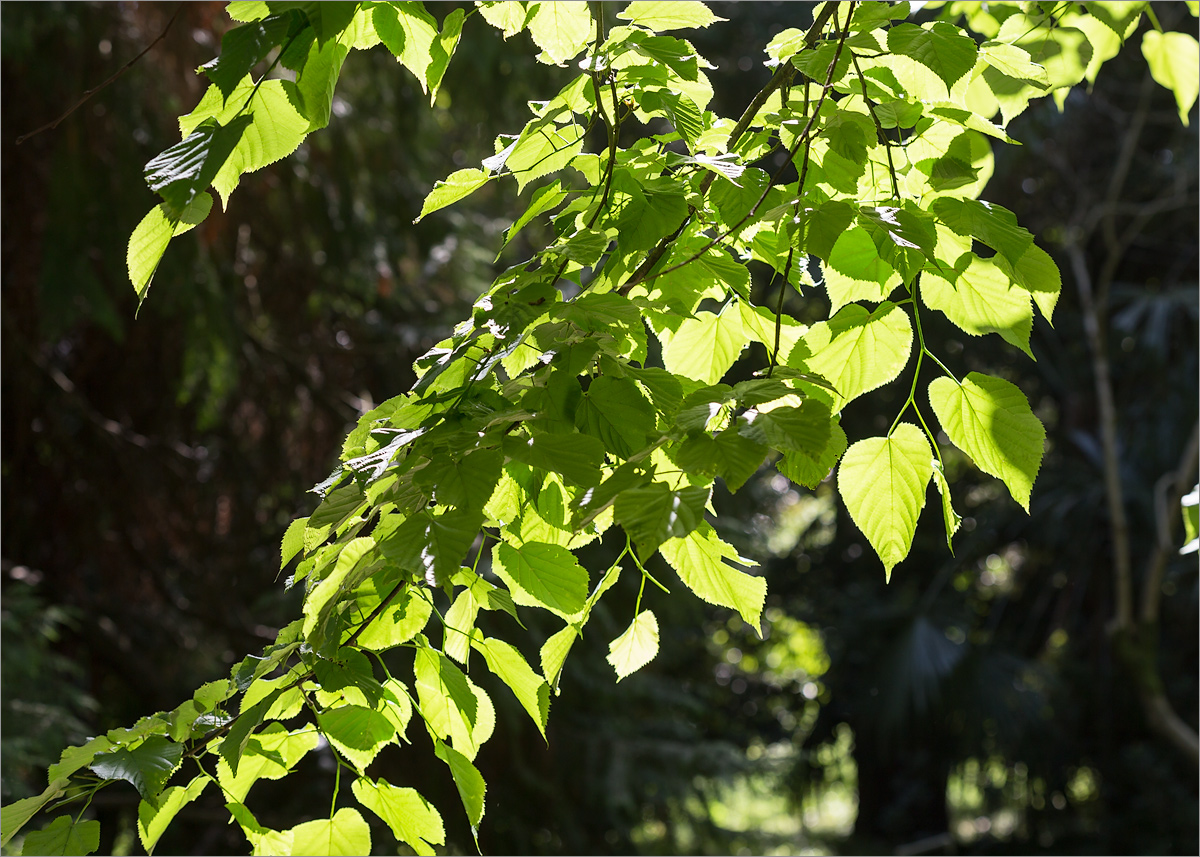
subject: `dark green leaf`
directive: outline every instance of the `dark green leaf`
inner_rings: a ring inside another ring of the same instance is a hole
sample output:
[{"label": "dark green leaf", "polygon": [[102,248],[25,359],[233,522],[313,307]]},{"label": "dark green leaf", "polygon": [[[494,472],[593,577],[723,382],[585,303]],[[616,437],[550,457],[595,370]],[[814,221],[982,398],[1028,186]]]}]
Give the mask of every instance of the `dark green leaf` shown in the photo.
[{"label": "dark green leaf", "polygon": [[768,448],[741,435],[735,427],[731,427],[714,437],[702,432],[692,434],[675,450],[674,459],[685,471],[721,476],[731,492],[736,492],[763,462]]},{"label": "dark green leaf", "polygon": [[575,419],[576,425],[581,431],[600,439],[610,452],[621,458],[628,458],[645,447],[655,427],[654,408],[632,379],[604,375],[594,381],[584,393]]},{"label": "dark green leaf", "polygon": [[847,448],[847,438],[839,423],[835,421],[830,424],[829,438],[819,457],[815,460],[808,454],[801,452],[786,452],[776,466],[780,473],[796,483],[812,489],[829,476],[831,471]]},{"label": "dark green leaf", "polygon": [[274,15],[229,30],[221,37],[221,55],[200,67],[211,82],[216,85],[227,99],[244,77],[277,46],[304,23],[302,16],[295,11],[282,14]]},{"label": "dark green leaf", "polygon": [[452,456],[437,456],[413,478],[417,485],[433,488],[434,497],[439,504],[455,506],[460,509],[481,509],[490,497],[500,477],[503,464],[503,455],[499,449],[483,449],[462,457]]},{"label": "dark green leaf", "polygon": [[954,84],[974,67],[978,50],[975,41],[953,25],[943,22],[933,22],[924,28],[908,23],[897,24],[888,31],[887,46],[890,51],[912,58],[934,72],[946,84],[948,94]]},{"label": "dark green leaf", "polygon": [[28,833],[25,838],[22,853],[26,855],[89,855],[98,849],[101,825],[99,821],[93,820],[78,822],[73,821],[70,816],[59,816],[45,828]]},{"label": "dark green leaf", "polygon": [[211,184],[239,142],[254,117],[250,114],[243,114],[222,125],[214,118],[205,119],[184,140],[165,150],[146,164],[144,173],[147,184],[164,199],[168,216],[177,222],[196,195]]},{"label": "dark green leaf", "polygon": [[121,749],[111,752],[97,755],[89,766],[93,772],[105,779],[122,779],[132,783],[144,799],[153,800],[161,791],[166,782],[181,760],[183,751],[182,745],[155,734],[133,749]]},{"label": "dark green leaf", "polygon": [[933,202],[932,209],[937,218],[957,234],[977,239],[1001,254],[1010,266],[1016,266],[1033,242],[1033,234],[1018,225],[1014,213],[1002,207],[982,200],[941,197]]},{"label": "dark green leaf", "polygon": [[458,570],[478,532],[483,520],[482,511],[475,509],[457,509],[438,514],[424,510],[407,519],[390,538],[380,544],[384,555],[398,563],[401,567],[422,574],[430,586],[439,587]]},{"label": "dark green leaf", "polygon": [[666,539],[686,536],[704,520],[704,511],[710,492],[709,488],[687,487],[673,492],[665,483],[655,482],[646,487],[635,488],[624,491],[615,499],[615,517],[635,543],[643,560],[652,555]]},{"label": "dark green leaf", "polygon": [[511,458],[535,468],[558,473],[567,481],[580,486],[594,486],[601,480],[600,466],[604,459],[604,444],[592,436],[577,434],[553,434],[537,433],[528,438],[506,437],[503,443],[503,452]]}]

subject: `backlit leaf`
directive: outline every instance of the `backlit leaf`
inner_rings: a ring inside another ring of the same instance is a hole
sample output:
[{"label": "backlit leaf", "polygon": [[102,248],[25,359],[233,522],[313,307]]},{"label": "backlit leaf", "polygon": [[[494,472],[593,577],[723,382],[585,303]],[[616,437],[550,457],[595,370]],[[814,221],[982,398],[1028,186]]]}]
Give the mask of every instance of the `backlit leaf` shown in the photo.
[{"label": "backlit leaf", "polygon": [[1200,93],[1200,45],[1195,37],[1186,32],[1171,32],[1161,33],[1156,30],[1149,30],[1142,35],[1141,49],[1155,80],[1174,94],[1181,122],[1187,127],[1189,123],[1189,114]]},{"label": "backlit leaf", "polygon": [[678,574],[682,582],[698,596],[709,603],[731,608],[739,612],[748,625],[758,630],[766,592],[766,582],[760,577],[753,576],[726,564],[726,560],[732,560],[742,565],[753,564],[739,556],[736,550],[721,540],[709,524],[704,524],[685,537],[668,540],[661,545],[660,551],[665,559]]},{"label": "backlit leaf", "polygon": [[142,799],[138,808],[138,832],[143,848],[151,854],[158,840],[181,809],[200,795],[211,780],[208,776],[198,775],[186,786],[176,786],[167,789],[152,803]]},{"label": "backlit leaf", "polygon": [[432,846],[445,844],[445,833],[442,820],[436,808],[414,789],[396,787],[381,779],[374,781],[367,778],[358,778],[352,785],[353,793],[360,803],[386,822],[397,839],[405,843],[419,855],[430,857],[436,853]]},{"label": "backlit leaf", "polygon": [[683,28],[705,28],[713,23],[726,20],[713,14],[704,3],[691,0],[672,0],[668,3],[661,0],[633,0],[623,11],[618,13],[617,17],[657,32]]},{"label": "backlit leaf", "polygon": [[349,856],[371,854],[370,828],[359,812],[352,808],[341,808],[329,819],[321,819],[303,823],[283,832],[292,836],[292,849],[290,853],[305,855],[343,855]]},{"label": "backlit leaf", "polygon": [[69,816],[64,815],[57,818],[43,829],[30,832],[25,836],[22,853],[26,855],[89,855],[98,849],[101,824],[96,820],[76,822]]},{"label": "backlit leaf", "polygon": [[923,27],[903,22],[888,30],[887,43],[888,49],[894,53],[910,57],[935,73],[945,83],[948,94],[955,83],[974,67],[978,50],[975,41],[953,25],[943,22],[934,22]]},{"label": "backlit leaf", "polygon": [[510,589],[514,600],[518,605],[543,607],[567,619],[582,610],[587,595],[588,575],[569,551],[559,546],[532,542],[517,547],[501,541],[495,548],[493,555],[494,569]]},{"label": "backlit leaf", "polygon": [[533,720],[544,737],[549,710],[549,687],[546,681],[532,670],[518,650],[506,642],[493,638],[486,638],[473,643],[473,647],[483,655],[489,669],[511,689],[519,702]]},{"label": "backlit leaf", "polygon": [[1029,341],[1032,328],[1032,312],[1030,292],[1013,287],[1009,277],[991,260],[979,258],[971,253],[967,266],[953,283],[937,273],[926,271],[921,278],[921,296],[927,306],[941,312],[963,331],[976,336],[994,332],[1033,358]]},{"label": "backlit leaf", "polygon": [[825,378],[838,392],[833,409],[839,411],[844,404],[894,379],[907,364],[912,346],[913,333],[907,314],[895,304],[884,302],[872,312],[857,304],[845,305],[831,320],[813,325],[797,344],[789,358],[788,365],[799,368],[803,367]]},{"label": "backlit leaf", "polygon": [[659,631],[657,619],[651,610],[643,610],[633,621],[624,633],[610,643],[607,659],[617,673],[618,681],[637,671],[651,661],[657,655],[659,647]]},{"label": "backlit leaf", "polygon": [[97,755],[89,766],[94,773],[105,779],[123,779],[133,784],[144,799],[152,800],[157,796],[182,759],[183,746],[161,736],[153,735],[131,750],[123,748],[107,753]]}]

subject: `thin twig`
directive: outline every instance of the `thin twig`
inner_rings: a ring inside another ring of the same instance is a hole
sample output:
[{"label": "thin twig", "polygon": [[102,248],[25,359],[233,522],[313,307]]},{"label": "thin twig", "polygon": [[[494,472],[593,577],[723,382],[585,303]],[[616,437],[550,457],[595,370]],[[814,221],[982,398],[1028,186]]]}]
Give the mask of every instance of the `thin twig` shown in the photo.
[{"label": "thin twig", "polygon": [[101,84],[86,91],[79,100],[58,118],[32,131],[18,137],[15,141],[15,145],[20,145],[26,140],[44,131],[55,129],[61,123],[98,92],[106,88],[114,82],[156,45],[163,40],[183,8],[182,3],[169,20],[161,33],[145,48],[137,55]]}]

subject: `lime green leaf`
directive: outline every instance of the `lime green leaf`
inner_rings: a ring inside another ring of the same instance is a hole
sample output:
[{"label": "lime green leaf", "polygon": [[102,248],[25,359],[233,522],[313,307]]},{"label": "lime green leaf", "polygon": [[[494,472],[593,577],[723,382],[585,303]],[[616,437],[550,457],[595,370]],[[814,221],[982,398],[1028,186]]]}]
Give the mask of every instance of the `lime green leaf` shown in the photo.
[{"label": "lime green leaf", "polygon": [[504,641],[493,638],[486,638],[481,641],[475,640],[471,645],[484,656],[489,669],[512,690],[517,699],[533,720],[544,737],[549,710],[549,687],[546,681],[532,670],[518,650]]},{"label": "lime green leaf", "polygon": [[31,832],[25,836],[22,853],[26,855],[89,855],[99,848],[100,822],[96,820],[77,822],[73,821],[70,816],[59,816],[43,829]]},{"label": "lime green leaf", "polygon": [[846,305],[831,320],[813,325],[793,350],[788,360],[789,367],[805,368],[824,377],[839,392],[832,407],[835,411],[859,396],[893,380],[908,362],[913,336],[907,314],[894,304],[885,301],[872,312],[857,304]]},{"label": "lime green leaf", "polygon": [[1182,32],[1161,33],[1155,30],[1150,30],[1142,35],[1141,48],[1154,78],[1158,83],[1173,92],[1178,108],[1180,119],[1185,126],[1189,124],[1189,114],[1200,93],[1200,45],[1192,35]]},{"label": "lime green leaf", "polygon": [[123,779],[131,783],[145,799],[153,800],[161,791],[167,780],[179,764],[182,757],[183,746],[164,737],[155,735],[148,738],[140,745],[132,749],[121,749],[111,752],[97,755],[88,767],[103,779]]},{"label": "lime green leaf", "polygon": [[505,167],[516,177],[519,193],[532,181],[562,169],[581,151],[584,141],[584,129],[578,125],[570,124],[559,127],[545,120],[535,119],[527,125],[505,161]]},{"label": "lime green leaf", "polygon": [[1045,437],[1044,427],[1032,412],[1025,396],[1015,385],[1001,379],[972,372],[959,384],[948,378],[937,378],[929,387],[930,402],[943,428],[953,443],[969,455],[980,469],[1002,480],[1015,500],[1028,512],[1030,493],[1042,459]]},{"label": "lime green leaf", "polygon": [[302,142],[308,131],[309,120],[298,112],[287,93],[287,88],[295,85],[278,79],[261,82],[256,91],[254,81],[248,76],[238,85],[227,101],[216,86],[211,86],[194,110],[179,119],[181,133],[186,136],[208,117],[215,117],[218,122],[228,123],[240,113],[247,99],[253,120],[247,128],[212,182],[225,207],[242,174],[254,171],[290,155]]},{"label": "lime green leaf", "polygon": [[979,53],[982,59],[991,67],[1010,78],[1035,84],[1041,87],[1049,87],[1049,79],[1044,67],[1032,61],[1027,51],[1014,45],[990,41],[980,46]]},{"label": "lime green leaf", "polygon": [[252,120],[250,114],[232,117],[224,126],[211,117],[201,122],[185,139],[162,152],[146,164],[144,174],[148,186],[163,198],[168,213],[184,212],[196,196],[211,183],[237,145]]},{"label": "lime green leaf", "polygon": [[949,482],[946,477],[941,462],[935,458],[932,463],[934,480],[942,499],[943,518],[946,531],[948,547],[953,555],[952,538],[959,528],[962,518],[953,508]]},{"label": "lime green leaf", "polygon": [[969,263],[953,283],[929,270],[922,275],[921,295],[926,305],[943,313],[950,321],[969,334],[978,336],[994,332],[1033,358],[1029,342],[1032,326],[1032,312],[1030,292],[1013,288],[1009,278],[994,261],[970,254]]},{"label": "lime green leaf", "polygon": [[[449,610],[446,611],[444,618],[444,639],[443,650],[446,655],[463,664],[467,664],[471,641],[471,636],[479,612],[480,606],[470,589],[463,589],[456,596]],[[459,579],[461,573],[454,578]]]},{"label": "lime green leaf", "polygon": [[909,282],[924,265],[927,257],[932,257],[936,239],[933,220],[928,213],[921,210],[890,206],[861,206],[859,213],[859,222],[872,238],[880,257],[902,275],[905,282]]},{"label": "lime green leaf", "polygon": [[414,482],[424,487],[432,487],[435,499],[440,504],[452,505],[461,509],[484,507],[499,480],[503,464],[503,456],[499,449],[483,449],[462,457],[448,458],[437,457],[414,477]]},{"label": "lime green leaf", "polygon": [[262,19],[270,15],[271,11],[268,3],[261,0],[234,0],[227,4],[225,10],[232,20],[243,22],[248,22]]},{"label": "lime green leaf", "polygon": [[435,745],[435,754],[447,764],[453,777],[469,821],[473,830],[478,826],[483,816],[486,785],[481,775],[467,757],[439,741]]},{"label": "lime green leaf", "polygon": [[580,635],[580,629],[574,625],[567,625],[547,639],[540,651],[540,662],[543,674],[549,684],[557,686],[557,680],[569,651]]},{"label": "lime green leaf", "polygon": [[439,586],[459,569],[478,532],[483,513],[473,510],[451,510],[439,515],[425,510],[407,519],[397,530],[393,541],[384,546],[384,552],[395,558],[402,568],[420,571],[431,586]]},{"label": "lime green leaf", "polygon": [[560,65],[577,55],[594,40],[595,28],[586,3],[549,1],[545,0],[537,4],[536,11],[527,26],[534,41],[546,54],[553,65]]},{"label": "lime green leaf", "polygon": [[736,492],[761,465],[767,452],[767,447],[743,435],[736,426],[730,426],[713,437],[706,432],[692,432],[674,453],[674,458],[681,468],[687,472],[721,476],[730,491]]},{"label": "lime green leaf", "polygon": [[835,421],[830,424],[829,439],[819,457],[815,459],[806,454],[798,452],[787,452],[777,464],[778,471],[792,481],[812,489],[828,476],[847,448],[847,438],[839,423]]},{"label": "lime green leaf", "polygon": [[331,819],[321,819],[303,823],[283,832],[286,836],[290,832],[292,839],[292,854],[315,855],[344,855],[351,856],[371,854],[370,828],[357,809],[343,808],[338,810]]},{"label": "lime green leaf", "polygon": [[[1042,22],[1023,14],[1014,14],[1005,19],[997,36],[997,41],[1016,45],[1028,53],[1032,62],[1043,66],[1050,90],[1073,86],[1084,80],[1094,51],[1084,32],[1074,27],[1062,26],[1046,27]],[[1039,85],[1032,88],[1034,96],[1040,95],[1044,89]]]},{"label": "lime green leaf", "polygon": [[[261,779],[276,780],[285,777],[306,754],[317,746],[318,734],[311,726],[291,734],[282,723],[275,722],[270,724],[259,733],[248,739],[235,775],[225,758],[218,760],[217,775],[223,794],[236,802],[243,802],[253,784]],[[175,790],[168,789],[165,795]]]},{"label": "lime green leaf", "polygon": [[556,207],[567,198],[568,193],[559,180],[539,188],[535,191],[528,207],[506,231],[502,249],[529,223],[543,213]]},{"label": "lime green leaf", "polygon": [[902,278],[889,263],[882,258],[876,245],[868,231],[859,225],[842,232],[829,249],[826,262],[822,267],[826,291],[831,303],[831,313],[854,301],[863,300],[879,302],[888,296],[894,288],[902,284]]},{"label": "lime green leaf", "polygon": [[490,24],[501,31],[505,40],[522,31],[529,16],[524,4],[501,0],[501,2],[484,2],[476,5],[482,17]]},{"label": "lime green leaf", "polygon": [[446,70],[459,42],[465,15],[463,9],[454,9],[444,19],[442,31],[430,46],[431,61],[426,71],[426,81],[430,94],[430,105],[434,104]]},{"label": "lime green leaf", "polygon": [[331,40],[324,43],[314,42],[310,47],[302,69],[297,76],[294,88],[288,88],[287,92],[292,96],[292,103],[302,115],[309,120],[307,131],[311,132],[326,127],[330,119],[335,89],[342,66],[350,48],[339,40]]},{"label": "lime green leaf", "polygon": [[643,610],[635,618],[627,630],[610,643],[607,659],[617,673],[618,681],[637,671],[654,659],[659,650],[659,629],[656,617],[650,610]]},{"label": "lime green leaf", "polygon": [[686,537],[667,540],[660,548],[660,552],[685,585],[706,602],[736,610],[751,627],[758,629],[766,593],[766,581],[746,573],[726,564],[725,560],[732,560],[742,565],[753,565],[750,561],[739,557],[736,550],[721,540],[709,524],[705,523]]},{"label": "lime green leaf", "polygon": [[155,206],[134,229],[127,248],[127,268],[130,280],[139,299],[144,299],[156,270],[172,237],[183,234],[206,219],[213,205],[213,199],[209,193],[200,193],[187,205],[177,223],[173,226],[165,203]]},{"label": "lime green leaf", "polygon": [[445,655],[430,648],[422,647],[418,651],[414,664],[414,672],[421,714],[431,735],[442,740],[449,738],[458,750],[473,759],[481,745],[492,736],[495,725],[495,713],[490,698],[476,685]]},{"label": "lime green leaf", "polygon": [[303,535],[309,519],[304,517],[293,520],[289,525],[281,541],[281,554],[280,571],[284,568],[293,557],[303,549]]},{"label": "lime green leaf", "polygon": [[673,0],[666,2],[659,0],[633,0],[617,17],[657,32],[685,28],[706,28],[713,23],[727,20],[712,13],[704,3],[690,0]]},{"label": "lime green leaf", "polygon": [[442,819],[436,808],[414,789],[396,787],[381,779],[375,781],[365,778],[358,778],[352,785],[353,793],[360,803],[386,822],[397,839],[405,843],[419,855],[430,857],[436,853],[432,846],[445,844],[445,833]]},{"label": "lime green leaf", "polygon": [[999,268],[1017,285],[1030,293],[1033,301],[1047,321],[1051,321],[1053,312],[1061,291],[1061,274],[1056,264],[1048,253],[1035,244],[1031,244],[1015,265],[1010,265],[1004,256],[997,256],[994,260]]},{"label": "lime green leaf", "polygon": [[261,722],[266,713],[283,692],[282,688],[276,688],[264,698],[248,708],[243,708],[238,716],[233,722],[218,748],[220,756],[229,766],[232,774],[237,775],[240,760],[253,731]]},{"label": "lime green leaf", "polygon": [[[383,651],[402,644],[411,639],[425,627],[432,613],[432,606],[429,600],[421,596],[415,588],[408,587],[391,601],[371,622],[357,638],[357,645],[366,650]],[[364,584],[364,592],[360,592],[357,602],[358,610],[369,616],[390,591],[380,591],[375,577]]]},{"label": "lime green leaf", "polygon": [[890,29],[887,38],[888,49],[894,53],[910,57],[932,71],[946,84],[948,94],[955,83],[974,67],[978,51],[976,42],[956,27],[944,22],[934,22],[923,28],[913,24],[901,23]]},{"label": "lime green leaf", "polygon": [[261,826],[244,804],[234,802],[226,803],[226,808],[237,822],[252,846],[254,855],[288,855],[299,852],[293,852],[293,831],[277,831]]},{"label": "lime green leaf", "polygon": [[413,73],[424,92],[428,92],[428,70],[433,61],[433,45],[438,36],[437,23],[421,4],[403,3],[381,3],[374,7],[373,22],[382,42],[397,59]]},{"label": "lime green leaf", "polygon": [[[320,729],[332,746],[354,765],[361,774],[384,746],[397,741],[395,726],[383,713],[358,705],[347,705],[319,714],[317,720]],[[244,752],[243,762],[247,759]]]},{"label": "lime green leaf", "polygon": [[177,786],[166,789],[155,802],[141,801],[138,810],[138,832],[143,848],[151,854],[155,845],[167,827],[182,808],[200,795],[211,780],[208,775],[198,775],[186,786]]},{"label": "lime green leaf", "polygon": [[543,607],[566,619],[582,610],[587,596],[588,576],[586,571],[580,566],[571,552],[562,547],[529,541],[518,548],[502,541],[495,547],[493,555],[493,569],[503,579],[513,595],[513,599],[518,605]]},{"label": "lime green leaf", "polygon": [[438,181],[425,199],[420,214],[414,223],[418,222],[427,215],[452,204],[468,196],[488,183],[492,179],[487,172],[477,169],[463,169],[453,173],[444,180]]},{"label": "lime green leaf", "polygon": [[615,504],[615,517],[637,545],[639,555],[644,559],[652,555],[665,539],[684,537],[704,521],[704,511],[710,492],[709,488],[687,487],[674,492],[664,483],[654,482],[647,486],[627,490],[618,495]]},{"label": "lime green leaf", "polygon": [[[51,768],[52,775],[50,785],[41,794],[16,801],[4,807],[0,812],[0,846],[7,845],[14,835],[22,829],[24,825],[46,805],[61,795],[68,783],[69,772],[59,777],[53,777],[54,769],[65,763],[68,753],[86,748],[70,748],[63,753],[64,762]],[[87,760],[80,763],[73,771],[86,764],[96,754],[94,749],[83,754],[90,753]],[[96,741],[105,739],[92,739]]]},{"label": "lime green leaf", "polygon": [[924,506],[926,490],[932,471],[932,456],[927,439],[920,429],[909,423],[900,423],[889,437],[870,438],[857,442],[847,450],[838,469],[838,489],[853,521],[864,534],[883,562],[888,580],[894,566],[906,557],[910,549],[919,513]]},{"label": "lime green leaf", "polygon": [[737,308],[727,307],[718,315],[705,311],[696,314],[696,318],[686,319],[674,330],[665,328],[657,334],[661,342],[664,366],[669,372],[698,380],[708,384],[715,384],[721,379],[738,358],[750,339]]},{"label": "lime green leaf", "polygon": [[515,460],[536,468],[558,473],[567,481],[580,486],[593,486],[599,483],[601,478],[600,466],[604,459],[604,444],[597,438],[583,434],[558,434],[538,433],[527,439],[506,438],[503,444],[503,452]]}]

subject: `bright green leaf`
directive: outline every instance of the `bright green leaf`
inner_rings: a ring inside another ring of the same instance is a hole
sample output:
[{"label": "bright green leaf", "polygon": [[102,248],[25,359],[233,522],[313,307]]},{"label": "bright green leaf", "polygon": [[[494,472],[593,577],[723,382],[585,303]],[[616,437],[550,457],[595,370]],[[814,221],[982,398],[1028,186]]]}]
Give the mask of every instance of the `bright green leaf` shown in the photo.
[{"label": "bright green leaf", "polygon": [[959,528],[962,518],[953,508],[950,487],[949,483],[945,475],[941,462],[935,458],[932,463],[934,483],[937,487],[942,500],[943,520],[946,531],[947,545],[953,555],[952,538]]},{"label": "bright green leaf", "polygon": [[414,789],[396,787],[381,779],[375,781],[365,778],[358,778],[352,785],[353,793],[360,803],[386,822],[397,839],[405,843],[419,855],[430,857],[436,853],[432,846],[445,844],[445,833],[442,819],[436,808]]},{"label": "bright green leaf", "polygon": [[477,827],[483,817],[486,785],[481,775],[467,757],[441,742],[435,742],[435,754],[445,762],[450,769],[469,821],[473,829]]},{"label": "bright green leaf", "polygon": [[637,671],[654,659],[659,650],[659,629],[656,617],[650,610],[643,610],[633,621],[624,633],[610,643],[607,659],[617,673],[618,681]]},{"label": "bright green leaf", "polygon": [[1155,80],[1174,94],[1181,122],[1187,127],[1189,123],[1189,114],[1200,93],[1200,45],[1195,37],[1188,33],[1180,32],[1161,33],[1156,30],[1149,30],[1142,35],[1141,49]]},{"label": "bright green leaf", "polygon": [[[318,733],[309,726],[291,734],[282,723],[275,722],[270,724],[260,732],[250,737],[242,754],[236,776],[224,757],[218,761],[217,774],[223,794],[236,802],[243,802],[253,784],[261,779],[277,780],[287,776],[304,756],[318,745]],[[174,790],[169,788],[164,795]]]},{"label": "bright green leaf", "polygon": [[534,41],[546,54],[553,65],[560,65],[579,54],[595,38],[595,28],[586,3],[572,2],[560,2],[556,0],[543,0],[537,4],[533,17],[528,24],[529,31]]},{"label": "bright green leaf", "polygon": [[742,565],[752,565],[750,561],[740,557],[735,549],[721,540],[707,522],[685,537],[668,540],[661,545],[660,551],[685,585],[706,602],[735,609],[752,628],[758,630],[766,592],[766,582],[760,577],[753,576],[726,564],[725,560],[732,560]]},{"label": "bright green leaf", "polygon": [[980,469],[1002,480],[1015,500],[1028,512],[1030,493],[1042,459],[1045,437],[1044,427],[1032,411],[1024,394],[1014,385],[1001,379],[972,372],[959,384],[946,377],[935,379],[929,386],[930,402],[944,430],[954,444],[968,454]]},{"label": "bright green leaf", "polygon": [[176,786],[167,789],[152,803],[142,799],[138,808],[138,833],[143,847],[148,853],[152,853],[155,845],[170,823],[182,808],[200,795],[211,780],[208,775],[197,775],[187,786]]},{"label": "bright green leaf", "polygon": [[864,534],[883,562],[888,580],[894,566],[908,556],[920,511],[924,507],[926,489],[932,473],[932,456],[928,441],[920,429],[909,423],[900,423],[889,437],[876,437],[857,442],[847,450],[838,469],[838,489],[853,521]]},{"label": "bright green leaf", "polygon": [[913,333],[907,314],[895,304],[884,302],[872,312],[857,304],[846,305],[831,320],[813,325],[793,350],[788,360],[788,366],[807,369],[824,377],[838,392],[833,409],[838,411],[846,403],[896,378],[907,363],[912,347]]},{"label": "bright green leaf", "polygon": [[341,808],[329,819],[321,819],[303,823],[283,832],[292,836],[292,853],[299,855],[344,855],[352,857],[371,853],[370,828],[359,812],[352,808]]},{"label": "bright green leaf", "polygon": [[658,32],[675,29],[690,28],[705,28],[713,23],[727,20],[712,13],[704,3],[691,0],[672,0],[668,3],[661,0],[634,0],[616,17]]},{"label": "bright green leaf", "polygon": [[948,93],[956,82],[974,67],[978,50],[975,41],[953,25],[943,22],[934,22],[923,27],[903,22],[888,30],[887,41],[888,49],[894,53],[912,58],[932,71],[945,83]]},{"label": "bright green leaf", "polygon": [[664,365],[668,372],[712,384],[718,383],[738,358],[750,339],[737,309],[728,307],[717,315],[706,311],[697,313],[695,318],[683,320],[675,330],[665,328],[657,334],[661,342]]},{"label": "bright green leaf", "polygon": [[489,669],[511,689],[519,702],[534,721],[544,738],[549,709],[549,687],[546,681],[532,670],[518,650],[506,642],[493,638],[473,641],[473,647],[483,655]]},{"label": "bright green leaf", "polygon": [[[319,714],[317,720],[320,729],[332,746],[355,766],[361,774],[384,746],[397,740],[395,726],[386,716],[379,712],[359,705],[347,705]],[[247,761],[245,752],[243,762]]]},{"label": "bright green leaf", "polygon": [[200,193],[188,204],[174,229],[164,202],[154,207],[133,230],[127,248],[127,268],[130,280],[139,299],[144,299],[153,277],[172,237],[184,234],[206,219],[213,205],[213,199],[209,193]]},{"label": "bright green leaf", "polygon": [[543,607],[566,619],[582,610],[587,596],[588,575],[569,551],[559,546],[530,542],[518,547],[502,542],[495,547],[493,555],[493,569],[503,579],[513,595],[513,599],[518,605]]},{"label": "bright green leaf", "polygon": [[444,180],[437,182],[425,199],[420,214],[414,224],[429,214],[468,196],[488,183],[492,179],[487,172],[477,169],[464,169],[455,172]]},{"label": "bright green leaf", "polygon": [[1032,329],[1032,311],[1030,293],[1013,287],[1009,278],[994,261],[970,254],[969,263],[953,283],[936,273],[927,270],[921,277],[921,296],[927,306],[943,313],[950,321],[969,334],[978,336],[994,332],[1033,358],[1029,342]]}]

